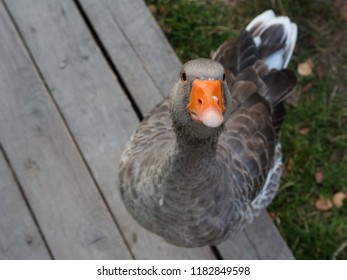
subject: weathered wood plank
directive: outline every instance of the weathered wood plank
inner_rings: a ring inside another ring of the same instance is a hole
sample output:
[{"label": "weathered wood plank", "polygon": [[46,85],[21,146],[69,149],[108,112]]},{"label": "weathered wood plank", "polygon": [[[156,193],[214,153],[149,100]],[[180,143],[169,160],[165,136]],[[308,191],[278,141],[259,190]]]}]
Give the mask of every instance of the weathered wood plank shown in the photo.
[{"label": "weathered wood plank", "polygon": [[271,219],[264,210],[263,213],[248,227],[233,238],[223,243],[218,246],[220,253],[224,259],[294,259],[294,256],[280,235],[277,229],[274,225]]},{"label": "weathered wood plank", "polygon": [[121,74],[136,102],[144,115],[168,95],[177,77],[181,65],[171,46],[155,21],[148,11],[143,1],[130,1],[88,0],[78,0],[85,11],[106,48],[112,60]]},{"label": "weathered wood plank", "polygon": [[101,2],[106,3],[105,8],[110,10],[114,18],[116,18],[119,24],[127,36],[129,41],[136,50],[136,52],[142,61],[144,66],[164,95],[167,96],[177,78],[181,64],[172,47],[161,30],[156,21],[149,12],[143,0],[122,1],[102,0]]},{"label": "weathered wood plank", "polygon": [[[117,19],[110,10],[106,9],[100,1],[93,0],[89,1],[80,1],[87,14],[89,19],[93,22],[93,26],[101,38],[108,46],[107,51],[118,71],[122,73],[122,79],[126,82],[128,90],[130,91],[142,113],[145,115],[157,104],[164,98],[164,96],[154,81],[153,78],[144,65],[143,61],[136,52],[136,48],[127,37],[128,36],[120,27]],[[107,34],[104,32],[99,32],[103,30],[110,30],[111,34]]]},{"label": "weathered wood plank", "polygon": [[[125,1],[93,0],[78,0],[85,11],[102,42],[116,65],[120,63],[117,58],[117,51],[122,52],[122,46],[132,47],[132,54],[136,54],[136,67],[131,69],[131,73],[134,79],[141,79],[144,71],[153,79],[146,79],[146,83],[154,83],[154,86],[158,87],[163,95],[168,94],[176,78],[181,64],[164,35],[155,21],[148,11],[142,0]],[[293,256],[268,216],[263,215],[252,224],[249,228],[242,232],[236,237],[218,246],[218,248],[224,258],[236,259],[283,258],[292,258]],[[125,67],[119,67],[118,70],[129,88],[134,81],[126,78],[130,71]],[[147,106],[141,102],[139,106],[143,113],[147,113]],[[132,65],[126,63],[131,60],[127,59],[123,62],[128,68]],[[134,93],[133,97],[136,101],[137,97]],[[152,105],[146,98],[144,101]]]},{"label": "weathered wood plank", "polygon": [[12,173],[5,160],[0,149],[0,234],[0,259],[50,259],[48,251],[44,244],[43,240],[22,196],[15,181]]},{"label": "weathered wood plank", "polygon": [[63,115],[111,209],[135,257],[139,259],[205,259],[214,257],[209,247],[193,250],[171,246],[164,242],[158,237],[142,229],[130,216],[125,209],[119,195],[117,187],[118,177],[118,163],[126,142],[138,125],[138,120],[123,92],[91,36],[72,1],[66,0],[59,1],[31,0],[6,1],[10,11],[18,26],[60,109]]},{"label": "weathered wood plank", "polygon": [[[63,259],[119,259],[131,257],[118,230],[105,205],[64,124],[20,40],[16,31],[1,2],[0,7],[0,107],[0,140],[36,217],[49,246],[54,258]],[[35,16],[43,17],[47,16],[39,13]],[[74,90],[68,93],[73,96]],[[11,3],[19,4],[18,0]]]}]

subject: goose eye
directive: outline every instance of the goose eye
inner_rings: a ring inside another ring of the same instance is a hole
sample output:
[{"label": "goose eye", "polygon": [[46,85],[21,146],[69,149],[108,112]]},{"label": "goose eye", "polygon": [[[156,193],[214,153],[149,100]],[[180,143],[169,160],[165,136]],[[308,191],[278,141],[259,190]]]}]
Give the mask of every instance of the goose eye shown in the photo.
[{"label": "goose eye", "polygon": [[181,75],[181,79],[184,83],[187,79],[186,74],[184,71]]},{"label": "goose eye", "polygon": [[223,73],[223,77],[222,80],[225,81],[226,77],[226,75],[227,74]]}]

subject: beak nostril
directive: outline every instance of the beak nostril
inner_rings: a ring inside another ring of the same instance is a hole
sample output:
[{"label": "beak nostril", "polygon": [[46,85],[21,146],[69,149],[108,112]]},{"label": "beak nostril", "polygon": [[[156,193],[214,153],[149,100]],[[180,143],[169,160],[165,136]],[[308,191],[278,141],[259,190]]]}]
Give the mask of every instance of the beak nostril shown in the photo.
[{"label": "beak nostril", "polygon": [[212,96],[212,99],[218,104],[216,105],[220,105],[220,102],[218,97],[216,96]]},{"label": "beak nostril", "polygon": [[[207,119],[211,118],[214,119],[219,119],[219,120],[223,118],[224,106],[223,101],[221,81],[219,80],[205,80],[195,79],[191,84],[190,96],[189,97],[189,102],[186,107],[188,113],[193,121],[203,122],[204,115]],[[207,126],[211,126],[208,123],[207,121]],[[211,116],[207,117],[206,116]]]}]

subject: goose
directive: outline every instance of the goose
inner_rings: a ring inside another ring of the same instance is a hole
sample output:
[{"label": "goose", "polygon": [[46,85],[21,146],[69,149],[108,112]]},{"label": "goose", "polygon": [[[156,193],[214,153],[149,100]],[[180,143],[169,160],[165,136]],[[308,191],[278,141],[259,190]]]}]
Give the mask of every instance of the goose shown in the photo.
[{"label": "goose", "polygon": [[230,238],[252,222],[262,210],[270,204],[279,188],[281,173],[282,155],[279,137],[280,127],[285,114],[283,102],[290,94],[296,82],[295,74],[286,69],[293,52],[297,36],[297,25],[285,16],[276,16],[272,10],[268,10],[254,18],[241,33],[237,39],[226,41],[217,50],[212,59],[199,58],[185,63],[181,69],[176,82],[169,96],[145,117],[127,144],[120,161],[119,172],[119,188],[121,197],[127,210],[136,221],[146,229],[160,236],[169,243],[177,246],[191,248],[218,244]]}]

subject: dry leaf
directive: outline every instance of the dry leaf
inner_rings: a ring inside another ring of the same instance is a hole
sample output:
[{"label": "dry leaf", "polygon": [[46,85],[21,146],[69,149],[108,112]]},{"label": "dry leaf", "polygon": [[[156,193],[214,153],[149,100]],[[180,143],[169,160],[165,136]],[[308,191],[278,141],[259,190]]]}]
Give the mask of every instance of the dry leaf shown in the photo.
[{"label": "dry leaf", "polygon": [[316,170],[315,177],[315,181],[317,184],[321,184],[323,182],[324,178],[324,173],[323,175],[322,171],[318,170],[317,172]]},{"label": "dry leaf", "polygon": [[272,212],[268,212],[268,213],[271,218],[276,224],[276,225],[280,225],[281,224],[281,220],[280,219],[276,214],[277,213]]},{"label": "dry leaf", "polygon": [[303,127],[305,128],[301,128],[299,132],[300,134],[304,136],[305,135],[306,135],[310,132],[310,128],[308,127]]},{"label": "dry leaf", "polygon": [[277,215],[273,212],[268,212],[268,213],[272,220],[274,220],[276,216]]},{"label": "dry leaf", "polygon": [[289,158],[287,165],[287,170],[290,171],[293,169],[294,165],[294,160],[291,158]]},{"label": "dry leaf", "polygon": [[151,14],[155,14],[157,10],[156,5],[152,4],[148,5],[147,7]]},{"label": "dry leaf", "polygon": [[315,205],[316,209],[318,209],[320,211],[327,211],[332,208],[333,205],[331,200],[328,198],[322,197],[324,196],[319,195],[319,199],[316,200]]},{"label": "dry leaf", "polygon": [[162,4],[159,9],[160,14],[163,14],[166,10],[166,9]]},{"label": "dry leaf", "polygon": [[314,64],[313,63],[312,59],[308,59],[302,63],[299,64],[297,68],[298,73],[302,76],[308,76],[312,75],[313,71]]},{"label": "dry leaf", "polygon": [[333,197],[333,202],[335,207],[337,208],[341,208],[343,205],[343,200],[347,198],[347,195],[346,194],[342,192],[337,192],[339,193],[335,193]]}]

